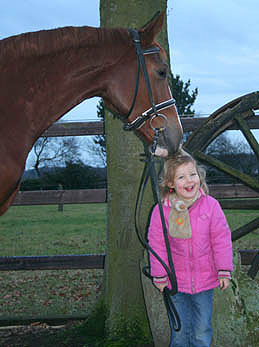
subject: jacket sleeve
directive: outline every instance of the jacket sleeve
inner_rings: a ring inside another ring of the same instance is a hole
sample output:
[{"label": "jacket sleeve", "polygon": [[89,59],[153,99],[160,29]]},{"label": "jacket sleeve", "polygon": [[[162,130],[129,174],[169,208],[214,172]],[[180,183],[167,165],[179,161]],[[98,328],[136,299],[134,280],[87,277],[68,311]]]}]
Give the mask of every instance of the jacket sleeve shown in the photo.
[{"label": "jacket sleeve", "polygon": [[[148,241],[149,245],[166,264],[168,267],[168,258],[164,238],[162,226],[160,214],[158,205],[156,205],[153,210],[151,217],[148,233]],[[151,276],[156,277],[160,277],[167,276],[166,270],[164,268],[154,255],[149,251],[150,264],[151,268]]]},{"label": "jacket sleeve", "polygon": [[215,264],[217,271],[223,270],[228,271],[233,271],[233,256],[232,249],[231,232],[229,227],[225,216],[221,207],[219,203],[215,199],[215,203],[212,209],[212,216],[210,228],[211,236],[211,243],[213,251],[214,259]]}]

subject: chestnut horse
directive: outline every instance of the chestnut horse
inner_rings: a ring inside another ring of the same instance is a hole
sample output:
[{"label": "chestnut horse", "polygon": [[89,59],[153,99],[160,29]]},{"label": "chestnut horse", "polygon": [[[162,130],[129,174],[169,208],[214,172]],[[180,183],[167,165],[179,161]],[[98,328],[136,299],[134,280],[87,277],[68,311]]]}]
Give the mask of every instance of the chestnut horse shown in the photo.
[{"label": "chestnut horse", "polygon": [[[180,144],[182,137],[182,130],[176,109],[173,103],[167,80],[168,67],[164,50],[156,41],[156,37],[161,30],[164,17],[163,13],[155,17],[141,29],[135,31],[135,35],[139,36],[144,64],[143,70],[138,73],[136,47],[138,39],[132,37],[132,31],[121,28],[68,27],[22,34],[4,39],[0,41],[0,62],[1,66],[0,87],[0,161],[0,215],[6,211],[12,202],[19,187],[24,170],[27,156],[38,137],[52,124],[74,107],[86,99],[96,96],[102,97],[112,112],[120,115],[129,130],[133,128],[147,144],[151,144],[154,137],[154,128],[164,128],[159,137],[156,154],[165,156],[176,151]],[[143,77],[145,68],[148,76],[148,81]],[[157,113],[157,109],[164,109],[163,115]],[[139,83],[136,89],[136,79]],[[149,91],[145,83],[149,84]],[[138,119],[137,123],[133,122]]]}]

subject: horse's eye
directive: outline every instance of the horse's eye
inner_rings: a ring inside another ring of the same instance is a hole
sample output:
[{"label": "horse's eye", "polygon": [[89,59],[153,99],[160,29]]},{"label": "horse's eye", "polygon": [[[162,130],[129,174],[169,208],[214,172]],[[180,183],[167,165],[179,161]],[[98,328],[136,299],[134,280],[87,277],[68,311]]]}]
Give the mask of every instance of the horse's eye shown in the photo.
[{"label": "horse's eye", "polygon": [[167,69],[162,69],[158,71],[158,74],[160,78],[166,78],[167,76]]}]

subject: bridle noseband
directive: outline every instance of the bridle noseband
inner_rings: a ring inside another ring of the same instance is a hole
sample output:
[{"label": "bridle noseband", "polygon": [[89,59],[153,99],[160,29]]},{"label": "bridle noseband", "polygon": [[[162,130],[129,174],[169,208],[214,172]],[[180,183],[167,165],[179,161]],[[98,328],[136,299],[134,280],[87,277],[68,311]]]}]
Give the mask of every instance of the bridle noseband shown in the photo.
[{"label": "bridle noseband", "polygon": [[[128,131],[133,130],[139,129],[147,120],[151,118],[150,125],[153,130],[155,130],[151,122],[157,117],[163,118],[167,124],[167,116],[157,112],[172,106],[175,104],[175,100],[172,98],[156,105],[153,98],[150,82],[147,71],[145,61],[144,55],[158,53],[161,49],[158,47],[154,47],[147,49],[143,51],[141,45],[139,34],[136,29],[130,29],[129,31],[132,39],[135,46],[138,60],[137,76],[136,83],[135,92],[132,104],[128,113],[127,118],[129,117],[133,109],[135,104],[139,86],[140,68],[141,66],[143,73],[150,101],[152,106],[133,121],[128,123],[124,125],[124,130]],[[165,126],[159,129],[160,131],[165,129]]]}]

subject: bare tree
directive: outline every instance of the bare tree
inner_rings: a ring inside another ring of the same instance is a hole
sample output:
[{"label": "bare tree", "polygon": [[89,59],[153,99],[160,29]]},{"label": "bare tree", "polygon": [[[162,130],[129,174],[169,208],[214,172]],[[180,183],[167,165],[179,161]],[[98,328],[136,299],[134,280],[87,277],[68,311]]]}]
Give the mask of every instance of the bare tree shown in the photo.
[{"label": "bare tree", "polygon": [[[254,177],[258,177],[258,164],[256,156],[253,152],[251,148],[248,144],[242,137],[238,138],[233,141],[229,135],[228,132],[224,132],[217,137],[208,147],[206,150],[206,154],[210,155],[223,162],[242,172]],[[221,171],[218,170],[212,167],[208,166],[207,170],[207,174],[209,182],[214,183],[229,183],[236,182],[237,180]]]},{"label": "bare tree", "polygon": [[46,137],[40,137],[36,142],[33,147],[34,158],[32,159],[33,163],[33,166],[37,173],[38,177],[40,177],[40,168],[44,165],[51,166],[60,165],[60,166],[64,165],[66,161],[74,162],[80,160],[80,144],[77,138],[73,137],[54,138]]}]

